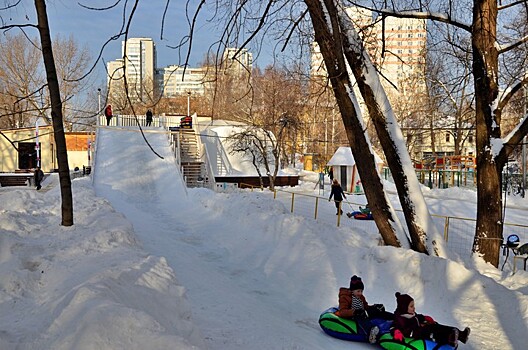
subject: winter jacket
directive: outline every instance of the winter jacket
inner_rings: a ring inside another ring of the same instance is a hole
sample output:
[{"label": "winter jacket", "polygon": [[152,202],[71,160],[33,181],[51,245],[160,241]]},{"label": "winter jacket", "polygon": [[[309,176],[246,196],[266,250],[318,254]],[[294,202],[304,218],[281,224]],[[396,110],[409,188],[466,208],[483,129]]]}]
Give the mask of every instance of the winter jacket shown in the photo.
[{"label": "winter jacket", "polygon": [[36,186],[37,185],[39,185],[44,178],[44,174],[42,170],[40,169],[36,169],[34,173],[34,178]]},{"label": "winter jacket", "polygon": [[[396,312],[394,320],[394,328],[400,330],[405,337],[410,337],[418,339],[422,339],[425,334],[421,333],[427,333],[423,327],[425,324],[425,316],[421,314],[408,314],[410,313],[401,314]],[[427,338],[427,336],[424,337]]]},{"label": "winter jacket", "polygon": [[[348,288],[341,287],[339,291],[339,310],[334,313],[339,317],[346,318],[353,318],[356,310],[364,310],[368,308],[368,304],[364,296],[357,297],[353,296],[352,291]],[[353,298],[360,298],[363,304],[363,309],[353,309],[352,304]]]},{"label": "winter jacket", "polygon": [[427,323],[423,314],[416,314],[412,315],[407,313],[403,314],[395,312],[393,327],[391,331],[393,335],[396,329],[400,330],[405,337],[411,337],[415,339],[421,339],[432,340],[440,344],[448,344],[454,340],[450,339],[453,332],[456,328],[451,326],[440,324],[436,322],[432,323]]},{"label": "winter jacket", "polygon": [[329,199],[330,201],[334,196],[334,200],[338,202],[342,201],[346,197],[342,188],[340,185],[334,185],[334,183],[331,187],[331,193]]},{"label": "winter jacket", "polygon": [[112,111],[112,109],[110,105],[108,105],[105,109],[104,113],[107,118],[111,118],[113,116]]}]

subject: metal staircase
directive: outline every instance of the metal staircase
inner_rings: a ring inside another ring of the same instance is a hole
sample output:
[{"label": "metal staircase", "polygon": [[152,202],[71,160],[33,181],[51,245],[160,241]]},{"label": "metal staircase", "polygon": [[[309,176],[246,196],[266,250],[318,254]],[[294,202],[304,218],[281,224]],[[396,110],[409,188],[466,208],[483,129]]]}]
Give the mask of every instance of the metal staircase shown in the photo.
[{"label": "metal staircase", "polygon": [[186,183],[187,187],[212,187],[213,180],[209,175],[210,172],[206,164],[207,158],[204,148],[199,139],[194,129],[179,129],[177,132],[172,134],[173,147],[177,161],[180,165],[181,173]]}]

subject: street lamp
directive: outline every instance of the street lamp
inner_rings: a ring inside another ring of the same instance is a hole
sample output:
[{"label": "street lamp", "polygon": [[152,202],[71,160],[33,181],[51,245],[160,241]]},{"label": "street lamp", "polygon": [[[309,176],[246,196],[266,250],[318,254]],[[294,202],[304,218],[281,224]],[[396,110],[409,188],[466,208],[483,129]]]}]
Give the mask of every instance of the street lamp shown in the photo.
[{"label": "street lamp", "polygon": [[[526,185],[526,168],[527,164],[526,159],[527,154],[526,153],[526,149],[527,137],[525,136],[522,141],[522,167],[523,171],[522,175],[523,191],[523,197],[525,197],[526,191],[527,190]],[[524,121],[528,116],[527,115],[528,91],[527,93],[528,88],[525,84],[524,88],[523,109],[523,117]]]},{"label": "street lamp", "polygon": [[187,115],[189,118],[190,114],[190,101],[191,91],[188,91],[187,94]]},{"label": "street lamp", "polygon": [[98,90],[98,110],[100,113],[101,109],[101,90],[100,88],[96,89]]}]

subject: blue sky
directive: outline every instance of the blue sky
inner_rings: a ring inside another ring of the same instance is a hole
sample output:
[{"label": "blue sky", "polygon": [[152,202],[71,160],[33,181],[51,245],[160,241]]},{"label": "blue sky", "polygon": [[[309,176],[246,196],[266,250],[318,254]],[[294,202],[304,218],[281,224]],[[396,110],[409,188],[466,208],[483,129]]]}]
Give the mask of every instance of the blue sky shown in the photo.
[{"label": "blue sky", "polygon": [[[124,20],[127,20],[135,1],[131,0],[46,0],[50,28],[52,36],[60,35],[66,37],[72,35],[79,45],[87,47],[95,62],[105,42],[120,32]],[[165,17],[162,36],[162,20],[167,0],[139,0],[129,32],[129,37],[150,37],[155,41],[157,50],[157,64],[158,68],[174,64],[184,64],[189,46],[184,43],[179,50],[171,47],[179,47],[189,33],[190,21],[195,12],[200,0],[170,0]],[[213,15],[219,16],[222,14],[212,9],[208,1],[197,18],[189,64],[194,67],[204,60],[208,50],[216,53],[223,26]],[[14,8],[0,11],[0,20],[4,25],[15,24],[37,23],[34,0],[21,0]],[[273,53],[280,49],[281,44],[270,43],[274,35],[270,34],[260,48],[258,41],[247,47],[253,54],[254,64],[263,68],[273,62]],[[121,47],[124,36],[108,43],[101,54],[105,63],[121,57]],[[102,59],[100,59],[94,72],[96,84],[106,85],[106,75]],[[245,36],[249,34],[250,29],[246,27],[239,32],[239,40],[243,41]],[[116,7],[99,11],[85,8],[81,5],[97,8],[107,8],[117,3]],[[25,29],[29,37],[37,37],[37,30]],[[7,0],[5,6],[16,0]]]},{"label": "blue sky", "polygon": [[[79,3],[86,6],[103,8],[111,6],[117,0],[53,0],[47,2],[48,16],[52,35],[73,36],[79,45],[87,47],[95,61],[105,42],[120,31],[123,21],[123,7],[126,1],[122,1],[114,8],[103,11],[96,11],[84,8]],[[184,62],[188,47],[184,45],[181,50],[168,48],[170,46],[178,46],[189,31],[189,26],[186,14],[186,0],[171,0],[167,11],[161,39],[162,19],[166,1],[154,0],[141,0],[138,5],[129,33],[129,37],[149,37],[155,40],[158,56],[158,67],[164,67],[171,64],[178,64]],[[205,8],[199,17],[189,63],[194,66],[201,62],[209,49],[218,39],[220,34],[219,26],[210,22],[211,13]],[[36,23],[36,15],[33,0],[23,0],[15,9],[0,12],[3,20],[7,24]],[[102,56],[105,62],[119,58],[121,54],[121,43],[125,37],[121,37],[109,43],[104,50]],[[193,15],[199,0],[190,0],[189,16]],[[104,77],[103,65],[99,62],[96,74]],[[135,1],[128,1],[126,13],[129,13]],[[26,30],[29,36],[37,36],[36,31]]]}]

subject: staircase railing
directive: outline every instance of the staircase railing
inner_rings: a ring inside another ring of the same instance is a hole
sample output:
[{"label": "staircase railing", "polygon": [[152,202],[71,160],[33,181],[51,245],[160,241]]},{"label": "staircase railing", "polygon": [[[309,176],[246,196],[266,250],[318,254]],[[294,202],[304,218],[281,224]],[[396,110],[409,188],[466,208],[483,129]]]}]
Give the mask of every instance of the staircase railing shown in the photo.
[{"label": "staircase railing", "polygon": [[205,146],[202,142],[200,132],[200,128],[196,122],[196,113],[193,117],[193,125],[195,125],[194,134],[195,139],[200,162],[202,162],[204,166],[201,168],[201,172],[200,177],[202,178],[201,182],[204,188],[205,187],[213,189],[215,185],[214,174],[210,166],[209,157],[207,152],[207,148]]},{"label": "staircase railing", "polygon": [[184,176],[183,175],[183,170],[181,162],[181,156],[180,152],[181,152],[179,131],[170,131],[169,127],[167,127],[169,140],[169,144],[170,144],[177,168],[178,168],[178,175],[179,175],[181,179],[183,184],[185,184],[184,189],[187,196],[187,191],[186,180]]}]

